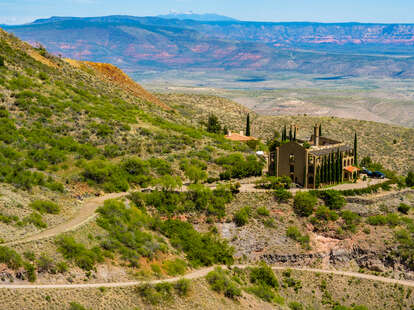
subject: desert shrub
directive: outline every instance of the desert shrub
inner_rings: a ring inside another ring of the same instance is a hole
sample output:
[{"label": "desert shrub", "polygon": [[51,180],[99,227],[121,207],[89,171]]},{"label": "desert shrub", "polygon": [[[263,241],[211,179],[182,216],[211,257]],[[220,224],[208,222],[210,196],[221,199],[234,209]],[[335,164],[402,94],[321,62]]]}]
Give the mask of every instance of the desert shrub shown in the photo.
[{"label": "desert shrub", "polygon": [[63,255],[63,257],[69,260],[74,261],[77,266],[83,269],[88,271],[93,269],[96,263],[104,261],[101,250],[97,246],[91,249],[87,249],[84,245],[75,241],[73,237],[65,236],[61,236],[56,242],[58,247],[58,251]]},{"label": "desert shrub", "polygon": [[335,190],[327,190],[323,191],[314,191],[318,193],[318,197],[324,200],[326,206],[327,206],[332,210],[340,210],[344,206],[346,202],[344,198],[340,192]]},{"label": "desert shrub", "polygon": [[260,216],[268,216],[270,215],[270,211],[265,207],[260,207],[256,209],[257,214]]},{"label": "desert shrub", "polygon": [[259,284],[248,287],[247,290],[248,292],[255,295],[259,298],[267,302],[273,302],[276,298],[276,294],[272,288],[268,286],[262,284]]},{"label": "desert shrub", "polygon": [[145,302],[149,304],[155,305],[167,300],[171,299],[173,286],[171,283],[161,283],[154,285],[149,284],[145,284],[137,288],[138,292]]},{"label": "desert shrub", "polygon": [[280,202],[286,202],[290,199],[292,198],[292,193],[287,190],[283,188],[278,188],[280,189],[275,190],[274,195],[277,201]]},{"label": "desert shrub", "polygon": [[189,165],[185,167],[185,174],[188,179],[194,183],[197,183],[206,179],[207,178],[207,174],[205,171],[198,167],[194,165]]},{"label": "desert shrub", "polygon": [[183,278],[174,283],[174,287],[178,295],[182,297],[183,296],[187,296],[190,290],[190,281],[187,279],[185,279]]},{"label": "desert shrub", "polygon": [[413,187],[414,185],[414,173],[413,171],[409,171],[405,180],[406,185],[409,187]]},{"label": "desert shrub", "polygon": [[220,174],[220,178],[223,180],[234,178],[240,179],[252,176],[261,176],[264,165],[262,161],[258,160],[256,156],[250,155],[245,158],[242,154],[237,153],[221,157],[216,160],[217,164],[222,166],[226,170]]},{"label": "desert shrub", "polygon": [[177,220],[168,220],[164,222],[157,223],[158,229],[169,238],[173,246],[182,250],[187,255],[187,259],[195,266],[209,266],[215,264],[233,264],[233,248],[230,247],[226,241],[219,240],[214,234],[210,233],[205,234],[197,232],[190,223],[184,222]]},{"label": "desert shrub", "polygon": [[28,262],[25,262],[23,263],[27,276],[29,282],[35,282],[37,278],[36,271],[34,265]]},{"label": "desert shrub", "polygon": [[356,228],[360,221],[360,216],[357,214],[351,211],[347,210],[343,211],[342,211],[340,215],[344,222],[344,228],[349,231],[354,232],[356,231]]},{"label": "desert shrub", "polygon": [[339,215],[334,211],[325,206],[320,206],[316,209],[315,214],[316,215],[310,219],[311,223],[316,226],[320,226],[322,227],[329,221],[336,221],[339,217]]},{"label": "desert shrub", "polygon": [[17,269],[22,266],[23,262],[23,261],[20,255],[15,251],[14,250],[4,246],[0,246],[0,262],[6,264],[8,268],[15,269]]},{"label": "desert shrub", "polygon": [[400,203],[400,205],[398,207],[398,211],[404,214],[408,214],[408,213],[411,208],[410,206],[404,203]]},{"label": "desert shrub", "polygon": [[249,207],[245,207],[241,209],[234,214],[233,220],[238,227],[243,226],[247,224],[249,220],[249,217],[251,212],[251,208]]},{"label": "desert shrub", "polygon": [[302,304],[298,302],[290,302],[288,305],[291,310],[303,310],[304,308]]},{"label": "desert shrub", "polygon": [[308,249],[311,247],[309,245],[310,239],[308,235],[302,235],[299,230],[296,226],[289,226],[286,232],[286,236],[298,242],[302,245],[303,248]]},{"label": "desert shrub", "polygon": [[399,216],[397,214],[390,213],[386,215],[379,215],[371,216],[367,218],[367,223],[374,226],[388,225],[394,227],[398,225],[401,221]]},{"label": "desert shrub", "polygon": [[163,262],[163,267],[166,271],[168,275],[174,276],[179,275],[183,275],[185,272],[187,268],[187,265],[185,261],[177,258],[178,259],[166,261]]},{"label": "desert shrub", "polygon": [[50,257],[43,253],[39,258],[36,263],[37,264],[37,268],[39,272],[50,272],[55,273],[56,269],[55,268],[54,260]]},{"label": "desert shrub", "polygon": [[40,200],[36,200],[29,204],[29,207],[35,210],[40,212],[42,214],[46,213],[51,214],[59,214],[60,210],[60,208],[56,203],[49,201]]},{"label": "desert shrub", "polygon": [[62,261],[56,264],[56,268],[57,272],[62,273],[63,273],[67,272],[69,268],[66,262]]},{"label": "desert shrub", "polygon": [[103,155],[107,158],[113,158],[124,155],[124,152],[122,151],[118,145],[110,144],[112,145],[105,145],[103,152]]},{"label": "desert shrub", "polygon": [[35,227],[40,228],[46,228],[47,226],[47,225],[43,220],[41,214],[36,212],[33,212],[28,216],[23,219],[23,223],[26,224],[33,224]]},{"label": "desert shrub", "polygon": [[71,302],[69,308],[69,310],[87,310],[84,306],[76,302]]},{"label": "desert shrub", "polygon": [[262,263],[257,267],[252,267],[250,270],[250,282],[255,284],[259,284],[271,287],[277,289],[279,286],[277,279],[272,270],[269,266],[264,263]]},{"label": "desert shrub", "polygon": [[292,182],[290,178],[290,177],[285,176],[279,177],[272,176],[268,177],[264,177],[257,181],[256,182],[256,188],[271,189],[277,190],[278,189],[289,189]]},{"label": "desert shrub", "polygon": [[294,210],[296,214],[303,217],[307,217],[311,215],[317,202],[317,198],[311,194],[307,192],[297,192],[294,198]]},{"label": "desert shrub", "polygon": [[237,298],[237,297],[241,296],[241,290],[238,286],[237,282],[231,279],[222,268],[216,267],[215,269],[207,274],[206,278],[212,289],[217,292],[222,293],[227,297],[233,299]]},{"label": "desert shrub", "polygon": [[173,172],[171,165],[168,161],[162,159],[156,158],[152,158],[147,162],[149,162],[149,166],[159,175],[163,175],[172,174]]},{"label": "desert shrub", "polygon": [[148,225],[149,221],[149,217],[136,207],[126,207],[122,202],[115,200],[107,200],[102,207],[98,208],[98,213],[97,224],[108,232],[107,238],[101,242],[101,247],[108,251],[116,251],[120,253],[123,259],[127,261],[134,266],[138,266],[138,261],[141,256],[152,258],[157,251],[164,251],[166,247],[156,240],[150,233],[143,231]]}]

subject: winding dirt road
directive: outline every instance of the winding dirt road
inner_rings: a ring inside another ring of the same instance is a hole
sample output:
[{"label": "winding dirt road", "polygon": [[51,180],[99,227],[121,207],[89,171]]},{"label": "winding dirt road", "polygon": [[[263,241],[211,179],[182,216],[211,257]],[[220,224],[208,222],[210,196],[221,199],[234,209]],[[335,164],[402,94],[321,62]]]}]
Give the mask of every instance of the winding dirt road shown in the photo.
[{"label": "winding dirt road", "polygon": [[53,237],[62,233],[75,230],[81,226],[87,223],[96,217],[96,209],[103,204],[105,200],[119,198],[129,194],[124,192],[125,193],[113,193],[97,197],[87,199],[79,211],[75,214],[73,218],[65,222],[35,234],[16,240],[1,244],[6,246],[10,246],[48,238]]},{"label": "winding dirt road", "polygon": [[[140,285],[145,284],[153,284],[171,282],[175,282],[183,278],[191,280],[204,277],[215,268],[213,267],[208,267],[194,271],[183,276],[166,279],[147,281],[116,282],[112,283],[102,283],[80,284],[48,284],[44,285],[38,284],[4,284],[0,285],[0,289],[69,289],[90,288],[109,287],[107,288],[116,287],[123,287]],[[273,270],[284,270],[288,269],[313,273],[321,273],[338,275],[381,282],[392,284],[396,284],[405,286],[414,287],[414,281],[400,280],[382,277],[373,275],[351,272],[335,270],[329,270],[306,268],[287,267],[272,267]],[[248,265],[236,265],[232,267],[245,268],[250,267]],[[223,266],[221,267],[225,268],[227,267]]]}]

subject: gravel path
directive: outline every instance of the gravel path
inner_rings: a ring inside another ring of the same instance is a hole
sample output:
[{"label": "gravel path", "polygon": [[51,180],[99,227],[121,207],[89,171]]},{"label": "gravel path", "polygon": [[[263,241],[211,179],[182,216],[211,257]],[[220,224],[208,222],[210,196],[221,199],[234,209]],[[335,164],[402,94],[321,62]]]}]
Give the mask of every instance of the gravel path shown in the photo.
[{"label": "gravel path", "polygon": [[[0,285],[0,289],[61,289],[84,288],[115,287],[121,287],[141,285],[146,283],[151,284],[174,282],[182,278],[189,279],[193,279],[202,278],[215,268],[213,267],[209,267],[201,269],[189,273],[183,276],[160,280],[144,281],[119,282],[109,283],[74,284],[49,284],[45,285],[35,284],[4,284]],[[289,267],[283,266],[285,267],[272,267],[273,270],[284,270],[288,269],[306,272],[331,274],[363,279],[407,286],[414,287],[414,281],[400,280],[388,278],[367,274],[335,270],[329,270],[306,268]],[[236,265],[232,267],[246,268],[250,266],[249,265]],[[225,268],[227,267],[223,266],[221,267]]]},{"label": "gravel path", "polygon": [[96,217],[96,209],[103,204],[105,200],[117,198],[127,195],[127,193],[113,193],[89,199],[87,199],[84,203],[81,209],[75,214],[73,218],[68,221],[40,232],[27,237],[2,244],[6,246],[11,246],[15,245],[29,242],[49,238],[58,235],[62,233],[75,230],[79,227],[87,223]]}]

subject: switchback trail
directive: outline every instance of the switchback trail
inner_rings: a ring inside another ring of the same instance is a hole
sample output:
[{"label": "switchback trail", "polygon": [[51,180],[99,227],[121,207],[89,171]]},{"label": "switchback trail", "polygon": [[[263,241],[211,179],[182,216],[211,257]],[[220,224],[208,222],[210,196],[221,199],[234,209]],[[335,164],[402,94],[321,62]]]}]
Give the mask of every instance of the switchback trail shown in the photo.
[{"label": "switchback trail", "polygon": [[65,232],[72,231],[83,225],[93,219],[96,215],[96,209],[103,204],[104,200],[119,198],[124,196],[129,193],[112,193],[101,196],[88,199],[84,203],[80,210],[75,214],[73,218],[65,222],[35,234],[16,240],[1,244],[6,246],[10,246],[53,237],[60,234]]},{"label": "switchback trail", "polygon": [[[40,284],[4,284],[0,285],[0,289],[68,289],[91,288],[96,288],[105,287],[109,288],[114,287],[123,287],[140,285],[145,284],[154,284],[171,282],[175,282],[183,278],[191,280],[192,279],[202,278],[216,267],[208,267],[201,269],[189,273],[183,276],[166,279],[146,281],[117,282],[111,283],[72,284],[48,284],[44,285]],[[414,281],[400,280],[388,278],[372,275],[353,272],[334,270],[329,270],[306,268],[301,268],[284,266],[282,267],[272,267],[273,270],[283,270],[288,269],[306,272],[331,274],[375,281],[392,284],[396,284],[405,286],[414,287]],[[245,268],[249,267],[249,265],[236,265],[231,267]]]}]

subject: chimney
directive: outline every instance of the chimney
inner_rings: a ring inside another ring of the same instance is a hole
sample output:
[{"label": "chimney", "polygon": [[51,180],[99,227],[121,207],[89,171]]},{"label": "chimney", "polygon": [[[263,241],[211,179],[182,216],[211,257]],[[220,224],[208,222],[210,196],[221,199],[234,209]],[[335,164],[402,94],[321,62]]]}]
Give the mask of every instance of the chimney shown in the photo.
[{"label": "chimney", "polygon": [[314,127],[314,144],[315,146],[319,146],[319,127],[320,126],[316,125]]}]

